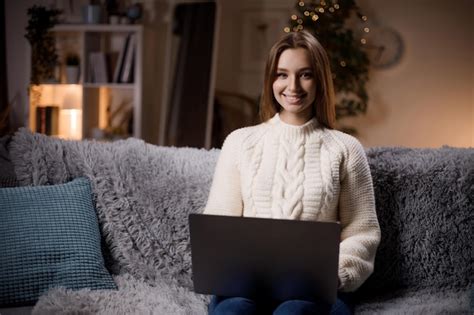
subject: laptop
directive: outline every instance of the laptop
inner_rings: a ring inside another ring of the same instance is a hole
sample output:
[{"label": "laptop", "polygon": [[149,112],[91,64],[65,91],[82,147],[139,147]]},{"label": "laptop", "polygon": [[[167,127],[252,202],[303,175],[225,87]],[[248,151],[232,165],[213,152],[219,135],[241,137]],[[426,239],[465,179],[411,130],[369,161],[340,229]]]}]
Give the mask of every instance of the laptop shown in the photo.
[{"label": "laptop", "polygon": [[339,223],[239,217],[197,214],[189,214],[194,289],[196,293],[239,297],[273,299],[279,301],[294,299],[312,299],[317,298],[332,304],[336,302],[338,281],[338,266],[340,235],[341,228]]}]

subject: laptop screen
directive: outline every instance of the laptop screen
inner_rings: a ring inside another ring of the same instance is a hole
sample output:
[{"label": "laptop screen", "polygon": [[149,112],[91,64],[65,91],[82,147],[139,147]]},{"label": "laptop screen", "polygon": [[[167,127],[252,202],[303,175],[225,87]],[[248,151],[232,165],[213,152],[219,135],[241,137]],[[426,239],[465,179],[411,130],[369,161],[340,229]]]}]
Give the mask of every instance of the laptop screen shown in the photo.
[{"label": "laptop screen", "polygon": [[320,222],[254,218],[191,214],[189,218],[190,227],[194,289],[195,293],[256,298],[269,298],[282,301],[292,299],[318,299],[332,303],[336,301],[338,280],[338,261],[340,237],[340,224],[335,222]]}]

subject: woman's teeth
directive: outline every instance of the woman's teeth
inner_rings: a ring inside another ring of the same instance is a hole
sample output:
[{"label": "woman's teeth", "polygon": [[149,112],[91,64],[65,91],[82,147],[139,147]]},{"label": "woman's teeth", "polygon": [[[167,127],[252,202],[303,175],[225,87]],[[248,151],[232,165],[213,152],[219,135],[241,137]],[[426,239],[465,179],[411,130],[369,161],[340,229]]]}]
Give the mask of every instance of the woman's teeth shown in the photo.
[{"label": "woman's teeth", "polygon": [[295,103],[299,102],[302,98],[302,95],[288,95],[284,94],[287,100],[291,103]]}]

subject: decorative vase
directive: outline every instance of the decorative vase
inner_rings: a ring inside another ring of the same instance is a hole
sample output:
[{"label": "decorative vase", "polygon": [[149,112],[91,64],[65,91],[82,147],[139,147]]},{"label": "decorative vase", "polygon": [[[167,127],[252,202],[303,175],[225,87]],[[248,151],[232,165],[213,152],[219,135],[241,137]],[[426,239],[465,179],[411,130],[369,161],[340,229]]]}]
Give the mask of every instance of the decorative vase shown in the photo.
[{"label": "decorative vase", "polygon": [[143,11],[142,5],[138,3],[137,3],[130,5],[127,9],[126,14],[127,16],[130,20],[131,24],[134,24],[137,20],[141,18]]},{"label": "decorative vase", "polygon": [[101,6],[99,5],[94,5],[91,4],[83,6],[82,11],[83,18],[83,22],[87,24],[99,24],[101,21]]},{"label": "decorative vase", "polygon": [[79,81],[79,67],[77,66],[66,66],[66,83],[71,84],[77,84]]}]

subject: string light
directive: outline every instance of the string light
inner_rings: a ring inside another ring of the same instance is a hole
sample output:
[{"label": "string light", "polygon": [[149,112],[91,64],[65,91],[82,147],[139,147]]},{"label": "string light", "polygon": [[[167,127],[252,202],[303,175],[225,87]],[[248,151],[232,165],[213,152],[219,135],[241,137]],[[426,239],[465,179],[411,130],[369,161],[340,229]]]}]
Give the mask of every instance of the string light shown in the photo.
[{"label": "string light", "polygon": [[342,67],[346,67],[346,63],[343,59],[340,63],[340,64]]},{"label": "string light", "polygon": [[[360,40],[360,41],[362,45],[366,45],[367,43],[367,39],[363,37]],[[366,17],[368,16],[363,15],[362,17],[361,15],[361,20],[365,22],[363,23],[367,23],[368,18]],[[364,33],[368,33],[370,32],[370,28],[366,26],[366,27],[363,28]]]},{"label": "string light", "polygon": [[[325,6],[329,7],[326,10],[332,13],[341,8],[340,4],[337,3],[337,0],[333,0],[329,1],[329,3],[324,0],[320,0],[318,5],[313,1],[306,6],[305,1],[299,1],[298,4],[300,7],[305,7],[304,10],[303,15],[306,17],[310,17],[313,22],[317,22],[320,18],[318,14],[325,14]],[[304,29],[304,23],[303,19],[299,17],[295,14],[291,15],[291,20],[296,22],[297,25],[293,27],[284,27],[283,31],[286,33],[293,31],[295,32],[300,31]],[[367,39],[363,37],[360,39],[360,43],[363,45],[367,44]],[[368,18],[365,14],[359,17],[362,21],[367,22]],[[363,31],[365,34],[370,32],[370,27],[363,27]],[[343,60],[339,62],[342,67],[346,67],[347,63]]]}]

